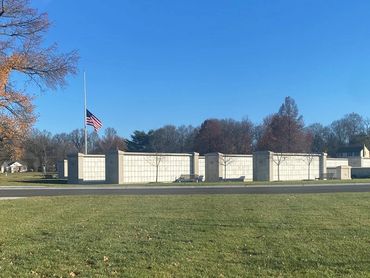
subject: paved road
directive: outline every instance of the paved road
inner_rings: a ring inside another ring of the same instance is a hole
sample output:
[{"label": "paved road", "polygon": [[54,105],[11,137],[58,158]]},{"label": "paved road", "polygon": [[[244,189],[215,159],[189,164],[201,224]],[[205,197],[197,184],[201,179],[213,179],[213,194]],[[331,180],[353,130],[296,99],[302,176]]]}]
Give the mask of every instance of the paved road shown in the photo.
[{"label": "paved road", "polygon": [[20,197],[43,196],[59,196],[82,195],[180,195],[203,194],[297,194],[320,193],[351,192],[370,192],[370,184],[348,184],[346,185],[303,185],[293,186],[289,185],[285,186],[202,186],[176,186],[172,187],[168,186],[154,187],[131,187],[127,186],[97,187],[88,186],[82,187],[28,187],[4,187],[0,188],[0,198],[7,197]]}]

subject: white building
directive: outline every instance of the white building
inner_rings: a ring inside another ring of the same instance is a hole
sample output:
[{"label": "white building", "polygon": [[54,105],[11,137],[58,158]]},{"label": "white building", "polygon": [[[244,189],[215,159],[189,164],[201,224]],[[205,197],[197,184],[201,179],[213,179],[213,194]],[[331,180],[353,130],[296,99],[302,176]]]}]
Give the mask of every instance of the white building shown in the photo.
[{"label": "white building", "polygon": [[0,172],[3,173],[7,172],[9,173],[22,172],[26,172],[27,170],[27,166],[21,163],[22,162],[14,161],[12,162],[6,161],[2,163],[0,167]]}]

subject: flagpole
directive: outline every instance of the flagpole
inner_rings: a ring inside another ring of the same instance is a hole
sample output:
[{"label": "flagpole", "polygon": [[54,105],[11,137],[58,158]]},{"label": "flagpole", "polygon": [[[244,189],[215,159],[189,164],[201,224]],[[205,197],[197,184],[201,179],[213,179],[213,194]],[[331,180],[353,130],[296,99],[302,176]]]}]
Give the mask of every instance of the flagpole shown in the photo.
[{"label": "flagpole", "polygon": [[86,121],[87,105],[87,100],[86,83],[86,74],[84,71],[84,133],[85,149],[85,155],[87,155],[87,128]]}]

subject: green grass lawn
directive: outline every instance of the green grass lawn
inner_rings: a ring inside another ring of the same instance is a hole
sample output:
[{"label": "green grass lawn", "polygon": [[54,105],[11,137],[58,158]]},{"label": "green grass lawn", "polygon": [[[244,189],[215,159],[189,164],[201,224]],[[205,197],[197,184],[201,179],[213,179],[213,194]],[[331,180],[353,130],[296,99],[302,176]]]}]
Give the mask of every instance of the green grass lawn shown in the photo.
[{"label": "green grass lawn", "polygon": [[26,172],[24,173],[10,173],[6,175],[4,174],[0,174],[0,186],[50,186],[61,185],[66,184],[67,181],[62,179],[45,179],[43,174],[42,173],[34,172]]},{"label": "green grass lawn", "polygon": [[146,196],[65,197],[39,198],[0,201],[0,277],[252,277],[281,276],[288,277],[307,276],[311,277],[370,276],[370,193],[341,193],[340,194],[288,195]]}]

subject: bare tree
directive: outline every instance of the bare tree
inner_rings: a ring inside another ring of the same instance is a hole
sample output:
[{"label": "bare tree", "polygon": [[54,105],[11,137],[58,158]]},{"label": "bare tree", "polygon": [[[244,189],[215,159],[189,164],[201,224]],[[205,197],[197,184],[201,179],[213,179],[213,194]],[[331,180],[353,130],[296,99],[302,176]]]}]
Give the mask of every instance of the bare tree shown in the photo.
[{"label": "bare tree", "polygon": [[232,157],[228,156],[224,154],[223,153],[220,157],[220,165],[223,166],[224,170],[224,179],[228,178],[227,177],[227,166],[228,166],[233,163],[233,161]]},{"label": "bare tree", "polygon": [[158,183],[159,171],[160,165],[162,161],[163,161],[165,157],[161,154],[157,152],[152,155],[154,157],[149,158],[148,157],[146,161],[152,166],[155,167],[156,174],[155,175],[155,182]]},{"label": "bare tree", "polygon": [[[77,150],[77,152],[84,153],[85,144],[84,131],[83,129],[76,129],[69,133],[68,136],[69,140],[74,149],[75,153]],[[95,132],[88,132],[87,137],[87,141],[88,153],[95,153],[98,149],[98,144],[100,140],[99,135]]]},{"label": "bare tree", "polygon": [[84,152],[84,144],[85,146],[84,139],[84,130],[82,129],[75,129],[69,134],[70,140],[72,143],[76,151],[81,153]]},{"label": "bare tree", "polygon": [[25,160],[33,166],[36,170],[42,166],[44,168],[48,170],[54,170],[54,154],[55,150],[53,146],[53,140],[51,133],[44,130],[44,131],[33,130],[32,132],[25,141],[25,147],[26,151],[25,154]]},{"label": "bare tree", "polygon": [[283,162],[285,161],[287,157],[282,153],[274,153],[273,158],[273,162],[277,165],[278,169],[278,181],[280,181],[280,167],[282,163]]},{"label": "bare tree", "polygon": [[72,153],[74,148],[73,147],[72,143],[70,140],[69,134],[65,133],[61,133],[59,134],[55,134],[53,137],[52,142],[55,154],[55,160],[58,161],[66,159],[68,154]]},{"label": "bare tree", "polygon": [[153,130],[150,134],[150,139],[149,141],[151,150],[154,152],[164,152],[173,153],[179,150],[179,138],[177,130],[175,126],[171,125],[167,125],[155,130]]},{"label": "bare tree", "polygon": [[180,153],[187,152],[193,152],[194,150],[194,140],[196,135],[198,131],[199,130],[193,127],[194,126],[189,125],[187,126],[184,125],[177,127],[176,132],[177,130],[178,138],[178,148],[175,152],[182,152]]},{"label": "bare tree", "polygon": [[351,113],[346,115],[342,119],[334,121],[330,126],[336,140],[338,141],[339,145],[344,145],[356,143],[355,138],[365,134],[366,128],[365,122],[362,116],[356,113]]},{"label": "bare tree", "polygon": [[309,151],[314,153],[327,152],[328,150],[328,146],[330,135],[330,128],[326,127],[319,123],[315,123],[305,128],[305,129],[312,139],[311,142],[311,147]]},{"label": "bare tree", "polygon": [[247,118],[241,121],[237,121],[232,119],[223,119],[219,120],[222,128],[221,139],[222,137],[222,143],[221,147],[218,151],[222,153],[237,154],[246,154],[252,152],[253,134],[253,124]]},{"label": "bare tree", "polygon": [[114,128],[109,127],[105,129],[105,133],[101,139],[97,141],[97,148],[96,152],[101,153],[107,153],[108,151],[115,150],[122,150],[122,151],[126,150],[126,144],[124,138],[120,137],[117,132]]},{"label": "bare tree", "polygon": [[311,165],[313,161],[316,156],[315,154],[310,153],[306,155],[305,156],[304,162],[305,161],[307,163],[308,167],[308,180],[312,179],[310,177],[311,169]]}]

